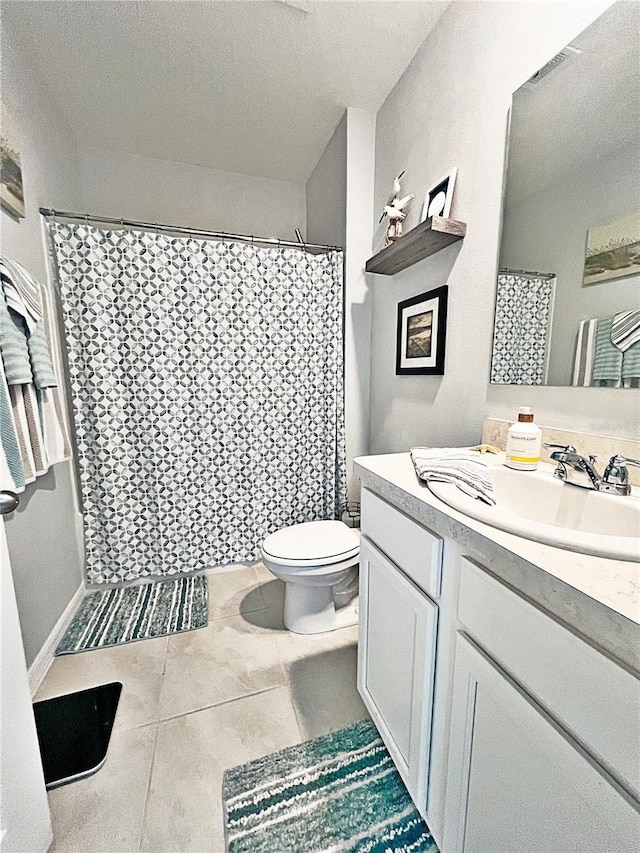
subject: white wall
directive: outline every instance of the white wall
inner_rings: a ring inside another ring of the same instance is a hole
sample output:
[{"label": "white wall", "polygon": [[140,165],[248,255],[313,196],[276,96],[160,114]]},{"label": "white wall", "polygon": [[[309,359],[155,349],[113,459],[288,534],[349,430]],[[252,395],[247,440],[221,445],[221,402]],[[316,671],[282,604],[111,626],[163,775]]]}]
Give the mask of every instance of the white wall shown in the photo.
[{"label": "white wall", "polygon": [[352,474],[353,458],[368,453],[369,369],[370,365],[371,298],[363,270],[366,259],[370,254],[373,199],[375,133],[375,115],[364,110],[349,108],[342,118],[307,183],[307,237],[310,242],[342,246],[345,250],[344,274],[345,300],[345,396],[346,448],[349,498],[358,500],[359,482]]},{"label": "white wall", "polygon": [[614,220],[635,210],[640,196],[640,161],[636,144],[620,150],[556,179],[552,186],[545,186],[515,204],[506,206],[499,265],[513,269],[552,271],[557,277],[549,362],[549,385],[570,385],[577,332],[581,320],[612,315],[620,311],[636,309],[640,303],[640,274],[587,285],[583,284],[586,237],[590,227]]},{"label": "white wall", "polygon": [[295,240],[295,228],[299,228],[304,237],[306,228],[305,185],[245,175],[201,166],[91,148],[80,153],[83,204],[81,212],[119,218],[252,235]]},{"label": "white wall", "polygon": [[345,348],[345,413],[347,429],[347,463],[349,475],[349,494],[352,499],[359,499],[359,480],[352,475],[352,458],[369,453],[369,438],[372,299],[364,269],[365,263],[371,252],[371,230],[373,219],[376,115],[363,110],[350,107],[347,111],[347,191],[346,195],[345,322],[346,333]]},{"label": "white wall", "polygon": [[[21,157],[27,217],[17,221],[3,210],[0,214],[1,250],[24,265],[35,276],[44,282],[46,270],[38,206],[51,206],[74,209],[81,203],[77,158],[72,133],[56,111],[45,85],[35,77],[22,56],[10,25],[3,19],[1,77],[3,102],[11,119],[6,129]],[[71,462],[54,465],[47,474],[28,486],[20,499],[20,508],[6,519],[6,528],[26,657],[30,664],[81,583],[81,555],[77,533],[77,517]]]},{"label": "white wall", "polygon": [[347,113],[345,112],[306,184],[306,212],[307,238],[309,242],[326,245],[336,245],[345,248],[346,243],[347,153]]},{"label": "white wall", "polygon": [[[501,208],[506,118],[512,92],[610,5],[609,0],[597,2],[455,2],[447,10],[381,108],[377,117],[375,211],[382,209],[394,175],[406,168],[403,189],[416,191],[419,203],[425,190],[452,166],[458,166],[458,179],[451,216],[468,223],[465,240],[391,278],[376,277],[372,283],[373,303],[370,452],[404,451],[413,444],[456,444],[479,441],[483,416],[512,418],[519,405],[532,404],[541,423],[630,437],[637,428],[637,401],[631,393],[605,389],[561,389],[488,386]],[[445,375],[441,377],[395,376],[396,308],[398,301],[442,285],[449,284],[449,317]],[[416,203],[407,220],[407,229],[418,222],[421,204]]]}]

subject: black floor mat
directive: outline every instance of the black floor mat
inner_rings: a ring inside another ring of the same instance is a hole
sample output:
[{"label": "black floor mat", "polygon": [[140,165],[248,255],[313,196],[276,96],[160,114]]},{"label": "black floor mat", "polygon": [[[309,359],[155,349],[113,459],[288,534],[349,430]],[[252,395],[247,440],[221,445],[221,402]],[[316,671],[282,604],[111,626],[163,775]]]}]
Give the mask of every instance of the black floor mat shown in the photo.
[{"label": "black floor mat", "polygon": [[122,688],[121,682],[114,682],[73,693],[37,702],[33,705],[40,750],[47,789],[51,789],[77,780],[95,773],[104,763]]}]

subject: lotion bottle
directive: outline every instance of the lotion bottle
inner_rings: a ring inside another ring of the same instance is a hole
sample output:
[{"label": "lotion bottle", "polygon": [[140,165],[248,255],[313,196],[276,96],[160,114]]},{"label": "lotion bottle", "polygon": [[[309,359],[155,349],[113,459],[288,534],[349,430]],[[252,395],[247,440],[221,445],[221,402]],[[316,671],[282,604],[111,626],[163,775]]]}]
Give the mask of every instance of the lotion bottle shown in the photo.
[{"label": "lotion bottle", "polygon": [[534,417],[531,407],[519,407],[518,421],[510,426],[507,432],[506,453],[506,466],[519,470],[536,470],[540,461],[541,437],[541,430],[534,422]]}]

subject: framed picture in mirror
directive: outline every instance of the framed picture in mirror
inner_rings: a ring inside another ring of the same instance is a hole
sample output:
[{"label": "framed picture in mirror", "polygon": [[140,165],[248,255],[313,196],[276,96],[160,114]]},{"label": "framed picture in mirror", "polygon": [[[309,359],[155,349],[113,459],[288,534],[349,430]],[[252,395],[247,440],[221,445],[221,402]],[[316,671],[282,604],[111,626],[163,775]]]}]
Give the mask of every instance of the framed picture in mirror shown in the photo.
[{"label": "framed picture in mirror", "polygon": [[588,232],[584,273],[584,284],[588,285],[628,276],[640,274],[640,212],[635,212],[606,223],[591,227]]}]

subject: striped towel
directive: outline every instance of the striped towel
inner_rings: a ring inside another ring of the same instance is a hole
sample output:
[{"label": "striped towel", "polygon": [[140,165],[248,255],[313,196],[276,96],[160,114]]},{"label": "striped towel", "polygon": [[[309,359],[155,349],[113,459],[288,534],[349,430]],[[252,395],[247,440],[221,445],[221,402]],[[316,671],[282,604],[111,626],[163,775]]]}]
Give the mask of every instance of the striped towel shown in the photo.
[{"label": "striped towel", "polygon": [[431,480],[455,484],[465,494],[491,505],[496,503],[493,493],[493,487],[488,471],[488,466],[480,457],[478,452],[462,448],[437,448],[413,447],[410,453],[418,478],[428,483]]},{"label": "striped towel", "polygon": [[[66,412],[66,404],[61,383],[53,387],[46,387],[38,392],[38,400],[40,408],[44,441],[48,462],[52,465],[65,460],[71,458],[71,445],[69,435]],[[58,336],[53,320],[54,315],[51,301],[47,288],[43,286],[42,291],[43,315],[42,321],[44,326],[47,344],[58,375],[62,375],[62,367]]]},{"label": "striped towel", "polygon": [[23,492],[25,484],[25,480],[19,443],[13,416],[10,396],[2,363],[0,358],[0,489],[16,492]]},{"label": "striped towel", "polygon": [[620,312],[614,316],[611,331],[611,340],[614,345],[624,353],[635,344],[640,343],[640,310]]},{"label": "striped towel", "polygon": [[622,376],[622,366],[623,352],[612,343],[611,336],[611,331],[614,317],[610,317],[597,319],[594,358],[592,376],[592,385],[598,384],[617,387],[621,384]]},{"label": "striped towel", "polygon": [[21,265],[5,256],[0,256],[0,278],[8,306],[17,313],[24,317],[29,334],[33,333],[42,315],[42,308],[39,285]]},{"label": "striped towel", "polygon": [[572,381],[572,386],[590,386],[592,381],[593,364],[595,348],[595,340],[597,323],[597,319],[581,320],[577,338]]},{"label": "striped towel", "polygon": [[[3,358],[10,360],[6,366],[9,384],[28,384],[33,381],[38,389],[55,387],[57,383],[46,335],[42,288],[22,266],[3,255],[0,259],[0,279],[9,317],[15,328],[9,326],[4,307],[1,331],[7,350],[3,346]],[[27,361],[25,361],[25,345],[26,341]]]}]

